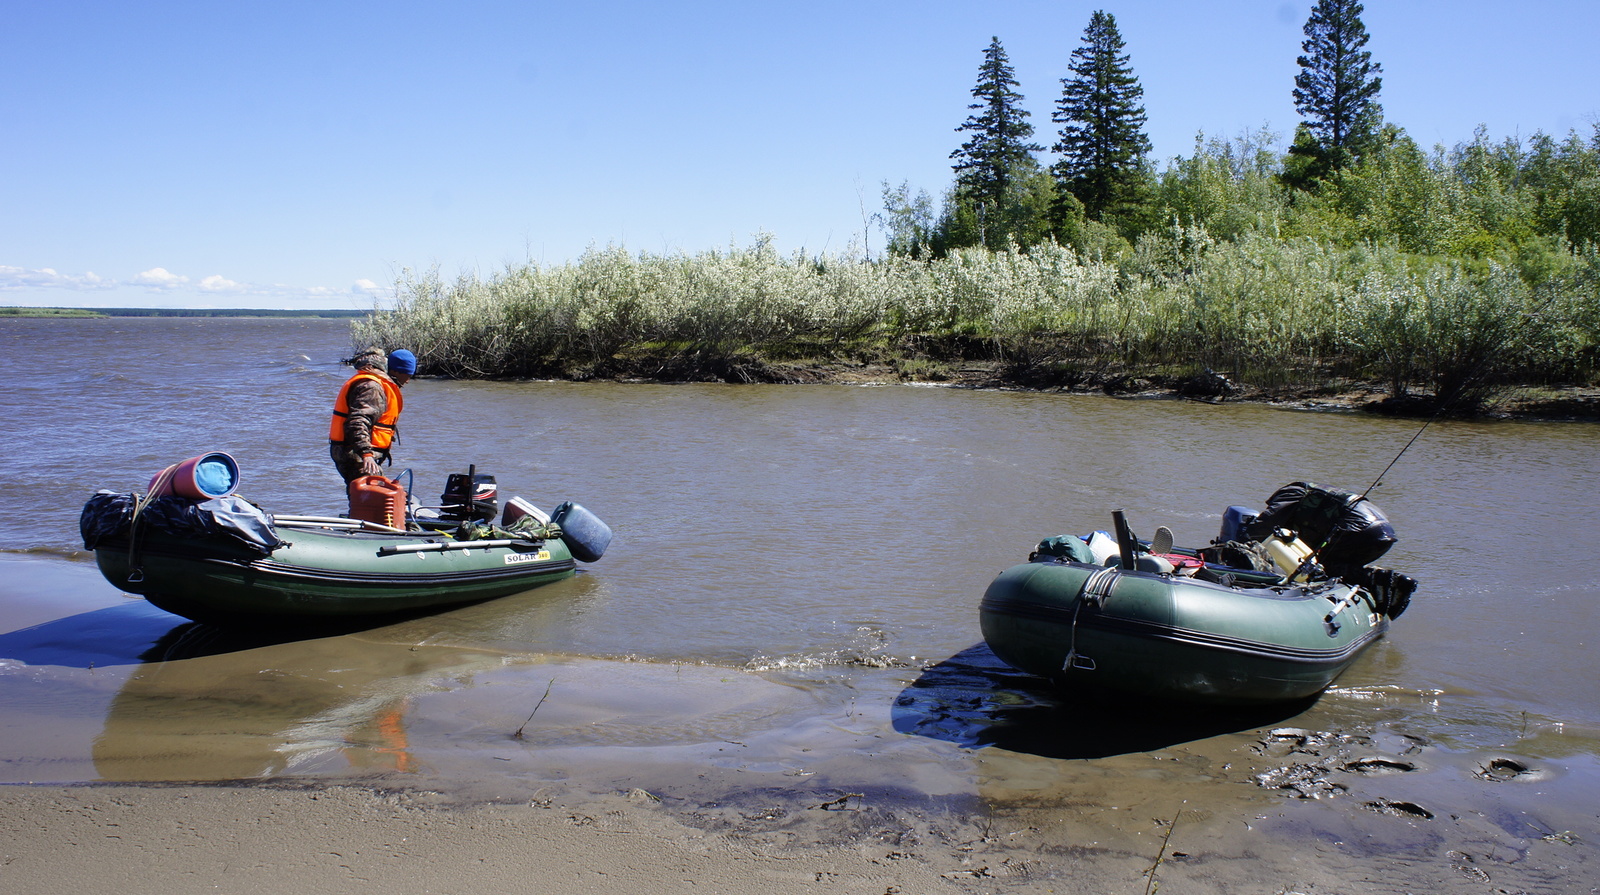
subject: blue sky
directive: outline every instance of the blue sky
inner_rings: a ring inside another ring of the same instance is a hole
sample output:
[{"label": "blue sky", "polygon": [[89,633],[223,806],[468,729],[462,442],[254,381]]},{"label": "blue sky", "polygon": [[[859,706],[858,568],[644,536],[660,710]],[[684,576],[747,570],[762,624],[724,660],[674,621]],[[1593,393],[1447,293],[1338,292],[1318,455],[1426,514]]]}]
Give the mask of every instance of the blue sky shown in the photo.
[{"label": "blue sky", "polygon": [[[51,1],[10,3],[0,22],[0,305],[200,307],[370,307],[406,268],[488,274],[524,260],[560,265],[593,246],[620,245],[633,252],[691,252],[747,244],[767,232],[780,250],[820,253],[883,245],[864,217],[879,209],[883,181],[942,194],[985,46],[998,35],[1015,70],[1041,144],[1054,141],[1049,116],[1093,10],[1114,14],[1141,83],[1157,162],[1192,153],[1196,133],[1228,138],[1266,127],[1286,141],[1298,120],[1290,95],[1310,0],[1157,0],[759,3],[525,2],[120,2]],[[1481,124],[1493,138],[1590,131],[1600,115],[1598,0],[1367,0],[1365,15],[1387,118],[1426,146],[1467,142]]]}]

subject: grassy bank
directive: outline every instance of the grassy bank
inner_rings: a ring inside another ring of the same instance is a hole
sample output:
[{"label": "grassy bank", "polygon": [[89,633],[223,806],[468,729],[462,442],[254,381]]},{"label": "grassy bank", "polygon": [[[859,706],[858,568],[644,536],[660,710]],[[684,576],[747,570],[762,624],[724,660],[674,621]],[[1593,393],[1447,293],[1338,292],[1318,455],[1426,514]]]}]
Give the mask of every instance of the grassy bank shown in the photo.
[{"label": "grassy bank", "polygon": [[22,307],[0,307],[0,317],[27,318],[68,317],[79,318],[108,316],[95,310],[76,308]]},{"label": "grassy bank", "polygon": [[978,363],[998,382],[1045,387],[1109,387],[1138,378],[1204,390],[1221,388],[1218,374],[1237,386],[1279,391],[1335,388],[1350,382],[1377,382],[1398,398],[1435,394],[1472,407],[1509,385],[1595,385],[1600,374],[1600,256],[1592,249],[1570,255],[1564,267],[1533,286],[1508,269],[1416,256],[1382,244],[1342,248],[1310,240],[1248,236],[1225,242],[1195,228],[1146,237],[1119,259],[1087,258],[1052,244],[1012,253],[965,249],[942,259],[780,256],[766,244],[694,255],[632,255],[619,248],[592,250],[571,265],[513,266],[491,276],[442,281],[436,273],[408,273],[398,284],[394,311],[355,322],[356,342],[414,348],[426,373],[463,377],[793,380],[860,365],[883,364],[903,379],[945,379]]}]

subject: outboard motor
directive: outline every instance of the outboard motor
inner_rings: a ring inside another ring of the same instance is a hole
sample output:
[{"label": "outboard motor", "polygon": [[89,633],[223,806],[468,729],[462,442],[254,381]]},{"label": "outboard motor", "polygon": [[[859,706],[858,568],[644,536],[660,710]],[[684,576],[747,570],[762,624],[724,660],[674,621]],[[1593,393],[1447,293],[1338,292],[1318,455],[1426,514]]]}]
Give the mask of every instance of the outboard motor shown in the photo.
[{"label": "outboard motor", "polygon": [[1252,508],[1234,505],[1229,507],[1223,512],[1221,527],[1217,543],[1239,542],[1249,540],[1246,531],[1247,527],[1256,520],[1257,514]]},{"label": "outboard motor", "polygon": [[446,487],[441,497],[441,519],[457,522],[475,521],[492,522],[498,511],[496,479],[491,475],[476,473],[476,465],[470,465],[467,473],[453,473],[448,476]]}]

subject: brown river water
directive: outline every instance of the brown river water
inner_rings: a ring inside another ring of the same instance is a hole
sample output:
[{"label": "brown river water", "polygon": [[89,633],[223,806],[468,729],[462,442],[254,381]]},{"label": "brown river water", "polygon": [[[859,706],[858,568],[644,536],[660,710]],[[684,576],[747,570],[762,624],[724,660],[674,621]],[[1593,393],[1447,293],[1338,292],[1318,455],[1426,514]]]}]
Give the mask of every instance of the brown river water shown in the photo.
[{"label": "brown river water", "polygon": [[347,322],[311,320],[0,320],[0,477],[7,511],[0,519],[0,784],[130,781],[348,781],[432,789],[466,800],[542,798],[541,792],[643,790],[682,806],[728,805],[748,825],[766,803],[915,805],[1018,830],[1018,847],[1089,847],[1148,858],[1166,820],[1182,815],[1218,851],[1250,852],[1246,835],[1303,844],[1323,862],[1386,860],[1408,878],[1458,881],[1474,891],[1591,891],[1600,839],[1599,438],[1594,425],[1436,421],[1372,491],[1401,536],[1383,563],[1421,580],[1410,610],[1315,704],[1265,712],[1181,717],[1078,705],[1001,666],[981,643],[976,608],[986,583],[1048,535],[1105,529],[1119,507],[1142,534],[1164,523],[1187,545],[1210,541],[1228,504],[1259,505],[1279,484],[1302,479],[1363,490],[1418,430],[1420,422],[1264,407],[924,387],[412,381],[395,458],[428,497],[470,464],[545,509],[571,498],[613,527],[611,552],[573,579],[511,598],[338,636],[269,637],[190,624],[120,592],[99,576],[76,531],[79,508],[94,490],[138,491],[163,466],[213,449],[231,452],[242,468],[240,493],[274,513],[338,513],[344,496],[325,449],[327,412],[351,348]]}]

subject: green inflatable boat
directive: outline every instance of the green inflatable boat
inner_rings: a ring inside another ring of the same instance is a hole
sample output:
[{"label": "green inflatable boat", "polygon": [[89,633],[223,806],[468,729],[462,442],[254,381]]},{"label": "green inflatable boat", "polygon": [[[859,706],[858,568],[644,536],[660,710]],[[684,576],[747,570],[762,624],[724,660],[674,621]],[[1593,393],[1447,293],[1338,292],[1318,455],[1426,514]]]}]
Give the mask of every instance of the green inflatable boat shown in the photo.
[{"label": "green inflatable boat", "polygon": [[1315,493],[1315,506],[1284,509],[1278,493],[1260,515],[1241,507],[1228,508],[1221,537],[1203,549],[1175,547],[1164,528],[1149,542],[1134,537],[1120,510],[1114,514],[1116,532],[1045,539],[1027,562],[1003,571],[988,587],[979,610],[984,639],[998,658],[1022,671],[1048,679],[1060,689],[1101,698],[1242,705],[1291,701],[1318,695],[1383,635],[1408,604],[1417,582],[1407,576],[1366,565],[1394,543],[1393,527],[1363,498],[1304,482],[1285,487],[1302,497]]},{"label": "green inflatable boat", "polygon": [[86,547],[94,551],[98,567],[108,582],[165,610],[196,621],[225,625],[324,622],[420,612],[500,598],[574,575],[577,555],[589,562],[600,557],[610,539],[610,529],[577,504],[563,504],[552,517],[524,517],[504,528],[478,520],[435,520],[419,530],[399,530],[343,517],[270,516],[235,495],[200,502],[170,495],[143,502],[139,495],[100,492],[87,503],[80,521]]}]

